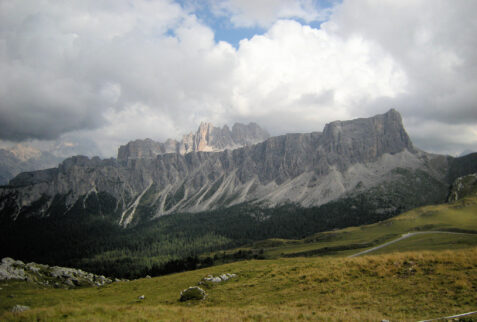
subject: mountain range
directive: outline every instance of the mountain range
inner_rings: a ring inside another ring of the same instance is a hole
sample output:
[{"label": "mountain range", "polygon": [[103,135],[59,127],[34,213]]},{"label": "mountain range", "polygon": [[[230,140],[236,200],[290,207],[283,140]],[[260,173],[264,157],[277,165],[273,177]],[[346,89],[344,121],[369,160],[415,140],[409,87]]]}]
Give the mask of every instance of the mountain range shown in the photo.
[{"label": "mountain range", "polygon": [[348,121],[338,121],[327,124],[322,131],[303,134],[289,134],[268,138],[268,134],[256,124],[234,125],[231,132],[228,127],[218,128],[203,122],[196,133],[187,135],[179,142],[172,140],[161,143],[150,140],[137,140],[119,148],[117,159],[102,159],[77,156],[66,159],[56,168],[19,174],[0,190],[0,212],[13,220],[21,216],[48,216],[52,213],[66,215],[74,209],[83,208],[94,204],[99,214],[110,214],[121,227],[127,227],[165,214],[203,211],[230,207],[237,204],[250,203],[266,209],[289,203],[307,207],[318,206],[340,198],[366,194],[374,198],[375,212],[384,214],[446,199],[449,187],[459,171],[459,158],[426,153],[414,147],[403,126],[400,114],[393,109],[384,114]]},{"label": "mountain range", "polygon": [[475,189],[475,176],[469,175],[477,172],[477,152],[458,158],[424,152],[414,146],[403,126],[400,114],[394,109],[384,114],[347,121],[337,121],[327,124],[321,132],[287,134],[271,137],[256,124],[218,128],[206,123],[201,124],[197,132],[184,136],[181,141],[168,140],[164,144],[147,139],[133,141],[119,148],[117,158],[103,159],[96,157],[76,156],[65,159],[58,167],[19,174],[0,189],[0,256],[55,265],[76,267],[102,275],[131,278],[153,274],[163,274],[210,264],[214,260],[198,258],[200,254],[240,246],[269,238],[300,239],[322,231],[379,222],[421,205],[435,204],[457,199]]}]

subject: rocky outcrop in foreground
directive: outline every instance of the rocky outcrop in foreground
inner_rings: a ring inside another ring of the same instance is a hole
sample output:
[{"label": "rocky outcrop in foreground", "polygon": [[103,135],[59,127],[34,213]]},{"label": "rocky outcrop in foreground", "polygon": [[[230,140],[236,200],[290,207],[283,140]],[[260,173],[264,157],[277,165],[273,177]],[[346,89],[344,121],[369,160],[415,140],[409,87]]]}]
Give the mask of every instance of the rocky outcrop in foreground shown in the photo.
[{"label": "rocky outcrop in foreground", "polygon": [[111,279],[83,271],[79,269],[68,268],[55,266],[51,266],[34,263],[28,263],[26,264],[21,261],[6,257],[2,259],[0,266],[0,281],[13,280],[21,280],[46,286],[61,288],[71,288],[83,286],[102,286],[113,282]]}]

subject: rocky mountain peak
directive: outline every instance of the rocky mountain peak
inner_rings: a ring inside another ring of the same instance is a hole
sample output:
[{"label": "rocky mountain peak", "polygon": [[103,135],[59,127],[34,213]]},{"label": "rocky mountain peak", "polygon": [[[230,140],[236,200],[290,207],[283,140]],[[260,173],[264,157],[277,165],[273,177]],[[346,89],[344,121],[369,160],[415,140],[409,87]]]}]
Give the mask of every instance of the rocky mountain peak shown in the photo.
[{"label": "rocky mountain peak", "polygon": [[341,157],[346,156],[352,163],[356,161],[373,161],[378,157],[385,153],[394,154],[406,150],[414,152],[415,150],[410,139],[403,126],[401,116],[394,108],[387,112],[370,118],[360,118],[348,121],[336,121],[326,125],[323,132],[323,147],[326,152],[339,154]]},{"label": "rocky mountain peak", "polygon": [[201,123],[197,132],[196,131],[195,140],[195,146],[194,150],[197,151],[209,151],[213,150],[212,146],[209,143],[212,132],[214,128],[212,124],[212,123],[205,122],[201,122]]},{"label": "rocky mountain peak", "polygon": [[247,125],[239,123],[234,124],[231,131],[227,125],[221,127],[215,127],[211,122],[201,122],[196,132],[192,132],[183,136],[180,141],[169,139],[163,143],[154,141],[150,139],[130,141],[127,145],[120,146],[118,153],[118,161],[126,161],[130,159],[147,158],[154,158],[158,155],[169,153],[175,153],[184,154],[192,152],[205,151],[222,151],[228,149],[233,149],[261,142],[270,137],[268,132],[259,127],[256,123],[251,123]]}]

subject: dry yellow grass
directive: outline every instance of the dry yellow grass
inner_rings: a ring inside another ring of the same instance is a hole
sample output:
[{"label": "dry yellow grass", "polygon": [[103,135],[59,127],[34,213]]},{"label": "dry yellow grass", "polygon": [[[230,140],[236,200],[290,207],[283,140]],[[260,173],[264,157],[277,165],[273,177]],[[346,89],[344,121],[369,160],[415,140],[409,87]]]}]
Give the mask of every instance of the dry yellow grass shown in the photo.
[{"label": "dry yellow grass", "polygon": [[[73,290],[33,288],[25,284],[9,283],[0,291],[0,320],[48,321],[54,320],[103,321],[258,321],[262,320],[277,321],[304,320],[379,321],[383,319],[410,321],[450,315],[477,310],[477,247],[468,250],[399,253],[351,258],[301,258],[240,262],[194,271],[148,279],[117,283],[101,288],[90,288]],[[205,301],[190,303],[179,303],[178,298],[181,290],[198,282],[201,278],[209,274],[217,275],[224,272],[232,272],[238,274],[237,278],[207,289],[208,296]],[[30,305],[32,310],[19,314],[7,312],[15,304]],[[145,294],[145,300],[139,301],[136,297]]]}]

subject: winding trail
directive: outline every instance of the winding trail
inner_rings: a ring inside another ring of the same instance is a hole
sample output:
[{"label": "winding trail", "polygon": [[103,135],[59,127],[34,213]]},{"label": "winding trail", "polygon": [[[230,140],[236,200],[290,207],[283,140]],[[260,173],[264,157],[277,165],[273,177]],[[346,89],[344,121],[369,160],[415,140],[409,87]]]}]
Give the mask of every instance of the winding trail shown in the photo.
[{"label": "winding trail", "polygon": [[352,255],[348,256],[348,258],[356,257],[362,255],[372,252],[387,246],[389,245],[400,241],[416,235],[427,234],[433,234],[438,233],[447,234],[468,235],[475,235],[477,234],[465,233],[454,232],[440,231],[424,231],[420,232],[411,232],[403,234],[402,236],[396,239],[382,244],[377,246],[357,253]]},{"label": "winding trail", "polygon": [[429,320],[422,320],[417,322],[427,322],[441,320],[445,320],[452,319],[469,315],[476,314],[477,314],[477,311],[472,311],[474,312],[469,312],[456,315],[444,317],[431,319]]}]

